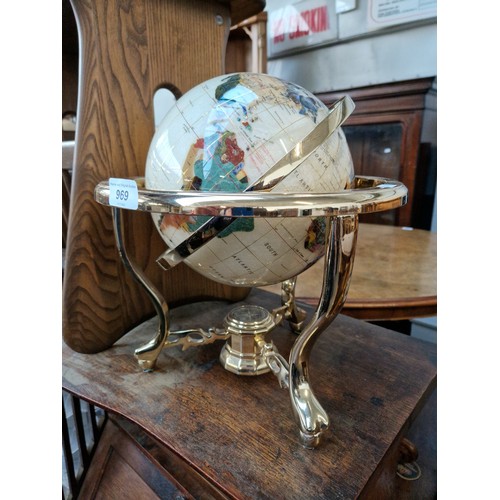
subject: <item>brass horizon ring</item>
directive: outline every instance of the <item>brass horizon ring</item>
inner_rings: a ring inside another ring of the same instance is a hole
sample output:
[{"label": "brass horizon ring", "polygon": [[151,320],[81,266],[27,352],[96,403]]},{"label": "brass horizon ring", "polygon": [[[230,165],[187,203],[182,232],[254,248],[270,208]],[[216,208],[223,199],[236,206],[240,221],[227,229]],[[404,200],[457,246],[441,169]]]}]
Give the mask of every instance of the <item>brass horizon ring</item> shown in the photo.
[{"label": "brass horizon ring", "polygon": [[[408,191],[405,185],[398,181],[382,177],[366,176],[354,176],[353,188],[331,193],[279,193],[264,191],[242,192],[230,193],[226,192],[150,190],[146,189],[144,177],[133,178],[138,187],[138,207],[134,210],[155,213],[186,215],[204,215],[226,217],[297,217],[324,216],[328,217],[378,212],[392,209],[405,205]],[[94,194],[96,202],[111,207],[109,181],[102,181],[96,186]],[[248,213],[241,212],[248,209]]]}]

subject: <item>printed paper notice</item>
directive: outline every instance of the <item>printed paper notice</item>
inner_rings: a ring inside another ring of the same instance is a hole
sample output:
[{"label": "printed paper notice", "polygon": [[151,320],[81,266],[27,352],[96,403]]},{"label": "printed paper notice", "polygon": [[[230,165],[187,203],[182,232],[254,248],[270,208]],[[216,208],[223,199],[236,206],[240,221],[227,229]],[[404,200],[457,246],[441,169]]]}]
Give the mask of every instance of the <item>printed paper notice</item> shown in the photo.
[{"label": "printed paper notice", "polygon": [[369,0],[368,21],[368,28],[373,29],[380,28],[392,25],[406,23],[437,16],[437,0]]}]

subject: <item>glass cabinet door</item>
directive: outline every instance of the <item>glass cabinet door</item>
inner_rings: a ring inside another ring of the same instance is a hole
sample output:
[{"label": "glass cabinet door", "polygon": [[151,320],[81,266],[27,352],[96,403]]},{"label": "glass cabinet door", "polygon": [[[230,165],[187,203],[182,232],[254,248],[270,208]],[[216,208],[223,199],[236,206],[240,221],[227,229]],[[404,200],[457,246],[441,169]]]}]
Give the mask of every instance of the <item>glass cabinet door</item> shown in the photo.
[{"label": "glass cabinet door", "polygon": [[[403,124],[397,123],[389,123],[343,126],[353,160],[354,168],[356,175],[361,175],[385,177],[393,179],[401,179],[402,161],[401,151],[403,136]],[[396,225],[396,210],[392,210],[379,213],[361,215],[359,221],[383,224]]]}]

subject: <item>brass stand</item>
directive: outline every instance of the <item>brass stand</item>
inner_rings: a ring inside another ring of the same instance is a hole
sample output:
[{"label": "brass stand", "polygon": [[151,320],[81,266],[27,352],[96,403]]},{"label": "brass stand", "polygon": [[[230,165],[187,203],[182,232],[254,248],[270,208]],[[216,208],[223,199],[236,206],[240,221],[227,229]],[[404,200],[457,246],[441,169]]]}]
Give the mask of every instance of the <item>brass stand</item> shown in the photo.
[{"label": "brass stand", "polygon": [[[310,353],[317,338],[339,313],[347,296],[355,252],[359,213],[384,210],[405,204],[407,188],[395,181],[357,176],[354,189],[326,195],[291,195],[264,193],[247,195],[247,205],[253,209],[252,216],[275,216],[279,213],[297,217],[320,215],[327,218],[326,247],[322,292],[316,311],[304,328],[304,312],[295,304],[294,293],[296,278],[284,282],[282,286],[282,305],[269,313],[261,308],[240,306],[229,313],[224,321],[224,328],[194,329],[169,331],[168,305],[161,294],[144,274],[130,259],[125,250],[121,208],[112,207],[114,230],[120,256],[126,268],[143,287],[153,303],[158,316],[158,328],[155,337],[134,352],[140,367],[145,371],[153,370],[162,348],[180,345],[184,349],[230,338],[222,350],[221,361],[229,371],[242,375],[257,375],[271,370],[277,377],[281,387],[288,388],[294,416],[299,428],[300,442],[307,448],[314,448],[319,444],[322,432],[329,427],[329,417],[315,396],[309,381],[308,365]],[[141,188],[138,192],[138,209],[146,211],[178,212],[180,205],[185,211],[196,215],[196,210],[203,209],[231,211],[232,203],[235,207],[243,205],[241,197],[234,201],[225,193],[210,193],[209,202],[204,202],[205,193],[166,192],[162,195]],[[290,353],[288,362],[278,353],[272,343],[265,342],[265,334],[284,320],[288,320],[292,328],[298,335]],[[100,203],[109,204],[109,187],[106,181],[97,186],[95,196]],[[179,199],[184,196],[191,200],[194,209]],[[301,200],[308,198],[307,210]]]}]

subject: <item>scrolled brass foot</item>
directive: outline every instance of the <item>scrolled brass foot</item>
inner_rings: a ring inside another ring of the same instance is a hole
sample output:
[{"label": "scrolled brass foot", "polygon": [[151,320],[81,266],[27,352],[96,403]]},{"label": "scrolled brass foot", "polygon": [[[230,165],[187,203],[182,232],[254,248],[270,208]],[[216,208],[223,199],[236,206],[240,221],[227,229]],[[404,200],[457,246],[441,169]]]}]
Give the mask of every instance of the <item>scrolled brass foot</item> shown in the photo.
[{"label": "scrolled brass foot", "polygon": [[112,207],[113,227],[118,251],[122,262],[125,267],[131,274],[137,282],[141,285],[151,301],[156,311],[158,319],[158,329],[156,335],[149,342],[135,350],[134,354],[138,362],[139,367],[146,372],[150,372],[154,370],[157,358],[158,358],[167,338],[169,326],[169,313],[168,306],[163,296],[151,281],[129,256],[126,249],[123,229],[122,210],[116,207]]},{"label": "scrolled brass foot", "polygon": [[358,223],[357,216],[340,216],[329,221],[326,237],[328,244],[326,253],[322,292],[314,316],[297,338],[290,353],[289,362],[289,389],[293,412],[299,429],[300,443],[307,448],[313,448],[318,445],[322,434],[329,426],[329,417],[315,396],[309,381],[309,359],[312,348],[318,337],[333,320],[344,304],[350,281]]},{"label": "scrolled brass foot", "polygon": [[300,431],[300,441],[303,447],[307,449],[313,449],[317,447],[320,443],[321,439],[322,431],[317,433],[311,433],[311,434]]},{"label": "scrolled brass foot", "polygon": [[156,360],[142,360],[136,357],[138,359],[138,363],[139,367],[144,371],[142,372],[148,373],[153,372],[156,364]]},{"label": "scrolled brass foot", "polygon": [[139,367],[145,372],[151,372],[155,370],[156,362],[162,349],[163,345],[157,346],[154,345],[154,339],[150,343],[138,348],[134,351],[134,355],[137,360]]}]

